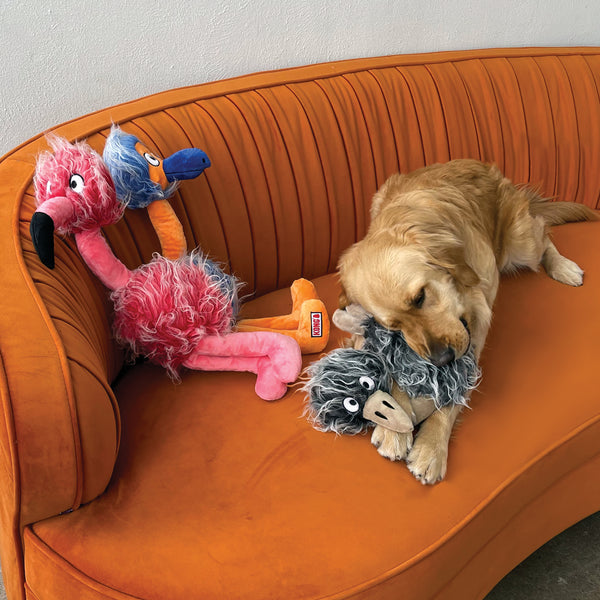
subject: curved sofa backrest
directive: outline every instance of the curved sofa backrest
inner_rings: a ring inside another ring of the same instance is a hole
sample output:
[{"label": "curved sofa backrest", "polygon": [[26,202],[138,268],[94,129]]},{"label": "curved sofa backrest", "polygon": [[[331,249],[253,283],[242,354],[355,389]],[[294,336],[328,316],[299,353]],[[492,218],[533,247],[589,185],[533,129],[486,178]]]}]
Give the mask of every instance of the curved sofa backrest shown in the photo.
[{"label": "curved sofa backrest", "polygon": [[[247,292],[260,294],[289,285],[297,276],[312,278],[334,271],[341,252],[366,233],[370,197],[390,174],[456,158],[470,157],[496,163],[516,183],[532,183],[548,196],[595,205],[600,189],[600,181],[584,173],[585,166],[598,163],[600,143],[595,134],[600,124],[600,102],[598,98],[598,56],[570,51],[517,51],[443,54],[352,61],[265,74],[181,90],[161,110],[137,115],[133,110],[122,125],[165,155],[188,144],[202,147],[214,163],[199,180],[184,182],[173,204],[184,223],[190,246],[198,245],[231,268],[247,285]],[[130,256],[131,261],[147,260],[156,243],[138,237],[149,230],[137,221],[120,227],[126,249],[139,248],[141,256]],[[135,110],[143,113],[143,101]]]},{"label": "curved sofa backrest", "polygon": [[[596,134],[600,120],[598,52],[592,49],[516,49],[389,57],[340,62],[254,75],[167,92],[81,118],[63,128],[67,136],[86,137],[101,151],[110,123],[114,121],[164,155],[191,144],[205,150],[214,164],[200,179],[184,182],[172,202],[184,225],[190,249],[197,246],[225,264],[247,284],[246,292],[260,294],[288,285],[299,276],[313,278],[335,270],[341,251],[366,233],[370,197],[390,174],[456,158],[470,157],[496,163],[515,183],[532,183],[548,196],[595,205],[600,189],[600,180],[583,175],[587,165],[596,164],[600,149]],[[120,225],[107,232],[111,243],[131,267],[148,260],[158,246],[145,215],[130,213]]]}]

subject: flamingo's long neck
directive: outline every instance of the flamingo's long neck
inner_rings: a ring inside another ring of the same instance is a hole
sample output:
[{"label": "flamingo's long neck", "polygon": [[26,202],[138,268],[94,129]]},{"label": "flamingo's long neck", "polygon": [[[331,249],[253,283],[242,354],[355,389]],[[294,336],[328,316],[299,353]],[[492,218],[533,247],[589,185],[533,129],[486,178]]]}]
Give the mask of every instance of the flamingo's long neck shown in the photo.
[{"label": "flamingo's long neck", "polygon": [[91,270],[102,282],[107,287],[113,291],[122,287],[126,284],[129,279],[131,272],[113,253],[100,230],[96,229],[75,234],[75,237],[79,252]]}]

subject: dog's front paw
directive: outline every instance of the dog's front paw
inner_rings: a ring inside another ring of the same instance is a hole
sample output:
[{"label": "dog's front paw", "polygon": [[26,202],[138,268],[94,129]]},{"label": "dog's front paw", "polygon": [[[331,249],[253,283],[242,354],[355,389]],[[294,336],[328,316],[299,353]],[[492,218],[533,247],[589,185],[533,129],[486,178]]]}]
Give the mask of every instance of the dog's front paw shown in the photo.
[{"label": "dog's front paw", "polygon": [[432,442],[426,438],[422,438],[418,436],[412,449],[409,453],[407,459],[407,464],[410,471],[420,483],[432,485],[443,479],[446,475],[448,450],[447,445]]},{"label": "dog's front paw", "polygon": [[380,455],[392,461],[399,461],[404,459],[411,449],[413,438],[412,432],[404,433],[398,433],[377,425],[374,430],[371,438],[371,442],[377,449]]}]

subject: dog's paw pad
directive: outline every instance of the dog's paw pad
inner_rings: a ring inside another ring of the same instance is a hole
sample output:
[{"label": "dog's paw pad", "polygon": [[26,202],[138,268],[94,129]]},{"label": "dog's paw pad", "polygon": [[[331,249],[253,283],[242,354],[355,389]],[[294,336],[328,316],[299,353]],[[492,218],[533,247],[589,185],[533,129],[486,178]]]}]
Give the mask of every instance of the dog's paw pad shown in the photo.
[{"label": "dog's paw pad", "polygon": [[399,461],[405,458],[412,447],[412,432],[406,433],[399,433],[388,430],[381,426],[377,426],[374,431],[371,438],[371,443],[376,447],[379,454],[384,457],[392,461]]}]

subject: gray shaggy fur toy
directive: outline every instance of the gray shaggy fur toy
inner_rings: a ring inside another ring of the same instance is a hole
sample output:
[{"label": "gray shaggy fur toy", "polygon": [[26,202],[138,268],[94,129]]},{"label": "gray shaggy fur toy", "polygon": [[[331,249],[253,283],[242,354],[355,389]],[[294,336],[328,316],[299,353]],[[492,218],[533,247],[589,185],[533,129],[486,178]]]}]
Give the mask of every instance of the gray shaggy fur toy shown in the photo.
[{"label": "gray shaggy fur toy", "polygon": [[303,388],[309,393],[307,409],[308,418],[315,428],[321,431],[333,431],[339,434],[358,434],[373,424],[362,416],[364,406],[372,393],[377,390],[382,390],[390,394],[392,382],[388,368],[383,358],[372,352],[350,348],[339,348],[332,351],[308,367],[309,382]]},{"label": "gray shaggy fur toy", "polygon": [[389,330],[378,324],[372,316],[364,324],[365,343],[362,350],[378,353],[385,361],[391,377],[402,390],[411,398],[422,396],[433,398],[437,409],[452,403],[467,406],[466,396],[468,392],[476,387],[480,378],[480,371],[471,349],[460,358],[440,367],[434,365],[421,357],[409,347],[400,331]]},{"label": "gray shaggy fur toy", "polygon": [[[374,318],[366,313],[358,313],[362,319],[358,328],[346,329],[352,333],[360,333],[364,338],[364,345],[360,350],[352,348],[342,348],[334,350],[308,367],[307,372],[309,379],[303,388],[308,393],[307,414],[314,427],[322,431],[333,431],[339,434],[357,434],[375,425],[363,417],[362,410],[370,395],[379,389],[389,394],[394,383],[412,399],[419,397],[431,397],[437,409],[450,404],[467,405],[468,392],[476,387],[480,378],[480,372],[472,351],[468,352],[460,358],[442,367],[438,367],[422,358],[409,347],[401,332],[388,330],[377,323]],[[340,328],[340,321],[334,313],[334,321]]]}]

